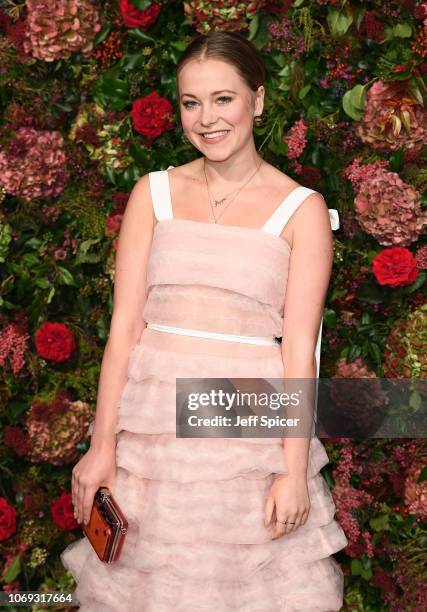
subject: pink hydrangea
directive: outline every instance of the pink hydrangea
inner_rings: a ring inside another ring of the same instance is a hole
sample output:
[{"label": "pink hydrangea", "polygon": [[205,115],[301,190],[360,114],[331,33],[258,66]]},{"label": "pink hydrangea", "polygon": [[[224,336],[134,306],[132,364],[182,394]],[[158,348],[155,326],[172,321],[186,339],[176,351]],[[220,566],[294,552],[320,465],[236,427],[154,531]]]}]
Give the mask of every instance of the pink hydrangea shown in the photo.
[{"label": "pink hydrangea", "polygon": [[383,168],[379,168],[362,183],[355,199],[355,208],[358,221],[365,232],[373,236],[383,246],[407,246],[417,240],[427,226],[427,213],[421,210],[419,193],[413,186],[405,183],[397,173],[389,171]]},{"label": "pink hydrangea", "polygon": [[25,52],[40,60],[50,62],[61,59],[69,59],[73,52],[80,52],[87,57],[92,52],[95,35],[102,28],[98,10],[94,3],[89,0],[26,0],[28,37],[24,43]]},{"label": "pink hydrangea", "polygon": [[343,171],[343,176],[348,179],[357,191],[363,183],[374,177],[380,168],[389,169],[389,164],[388,160],[383,160],[379,159],[372,163],[363,164],[360,157],[355,157],[352,161]]},{"label": "pink hydrangea", "polygon": [[416,515],[420,521],[427,521],[427,480],[418,481],[423,466],[420,464],[415,464],[410,467],[407,475],[405,485],[405,504],[408,508],[409,512]]},{"label": "pink hydrangea", "polygon": [[77,462],[80,453],[76,447],[86,436],[88,427],[93,417],[93,412],[89,404],[80,400],[67,402],[67,409],[62,411],[50,411],[46,419],[38,419],[36,415],[31,414],[28,419],[27,424],[31,447],[29,454],[30,461],[36,463],[43,461],[57,466]]},{"label": "pink hydrangea", "polygon": [[6,192],[29,201],[34,198],[56,197],[62,192],[68,179],[68,171],[66,167],[66,156],[63,137],[58,131],[37,130],[29,127],[21,127],[17,131],[14,139],[4,148],[0,152],[0,183]]},{"label": "pink hydrangea", "polygon": [[244,2],[240,0],[211,0],[208,2],[205,0],[186,0],[184,3],[184,11],[186,18],[186,23],[195,29],[199,33],[205,34],[212,29],[218,29],[230,31],[237,31],[246,30],[249,26],[250,22],[267,4],[267,0],[248,0]]}]

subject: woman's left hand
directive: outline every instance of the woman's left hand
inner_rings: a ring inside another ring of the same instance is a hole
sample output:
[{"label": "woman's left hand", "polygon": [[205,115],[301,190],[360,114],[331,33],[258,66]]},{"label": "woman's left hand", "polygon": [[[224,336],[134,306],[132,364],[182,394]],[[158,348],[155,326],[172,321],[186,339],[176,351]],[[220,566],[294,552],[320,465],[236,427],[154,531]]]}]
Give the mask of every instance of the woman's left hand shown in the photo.
[{"label": "woman's left hand", "polygon": [[266,503],[264,521],[265,527],[269,526],[275,510],[273,537],[271,539],[276,539],[286,534],[293,532],[306,522],[310,508],[310,501],[309,497],[306,477],[303,475],[281,475],[276,478],[271,487]]}]

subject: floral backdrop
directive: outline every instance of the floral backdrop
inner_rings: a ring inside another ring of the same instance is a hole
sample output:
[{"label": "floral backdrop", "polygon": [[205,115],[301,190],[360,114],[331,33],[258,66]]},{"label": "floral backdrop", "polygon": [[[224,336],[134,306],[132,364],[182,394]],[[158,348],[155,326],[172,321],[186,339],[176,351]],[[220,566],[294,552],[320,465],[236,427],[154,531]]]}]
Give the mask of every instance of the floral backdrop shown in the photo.
[{"label": "floral backdrop", "polygon": [[[70,489],[72,467],[88,447],[87,428],[93,417],[102,352],[109,331],[117,238],[129,193],[138,178],[150,171],[183,164],[200,154],[182,138],[175,88],[175,65],[192,36],[217,28],[241,32],[261,50],[268,72],[264,120],[255,130],[256,143],[265,159],[299,182],[322,193],[331,208],[339,209],[341,227],[334,235],[334,267],[325,308],[320,376],[329,377],[426,377],[427,309],[426,297],[427,247],[426,92],[427,2],[411,0],[397,2],[341,0],[166,1],[162,0],[0,0],[0,416],[0,580],[3,590],[74,590],[73,580],[60,564],[59,553],[83,532],[73,517]],[[335,556],[345,571],[345,610],[378,611],[417,611],[427,608],[426,557],[427,477],[425,438],[324,439],[331,463],[322,470],[334,495],[338,517],[350,543]]]}]

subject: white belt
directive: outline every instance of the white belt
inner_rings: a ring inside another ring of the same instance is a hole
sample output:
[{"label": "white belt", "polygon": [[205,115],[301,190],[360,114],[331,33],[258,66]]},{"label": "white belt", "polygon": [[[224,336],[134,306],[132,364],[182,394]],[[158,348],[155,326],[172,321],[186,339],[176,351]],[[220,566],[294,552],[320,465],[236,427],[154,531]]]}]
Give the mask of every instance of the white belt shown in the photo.
[{"label": "white belt", "polygon": [[272,337],[243,336],[231,334],[227,334],[205,331],[164,325],[151,322],[147,324],[147,328],[153,329],[159,331],[168,332],[177,334],[193,336],[230,341],[261,345],[275,345],[279,343]]}]

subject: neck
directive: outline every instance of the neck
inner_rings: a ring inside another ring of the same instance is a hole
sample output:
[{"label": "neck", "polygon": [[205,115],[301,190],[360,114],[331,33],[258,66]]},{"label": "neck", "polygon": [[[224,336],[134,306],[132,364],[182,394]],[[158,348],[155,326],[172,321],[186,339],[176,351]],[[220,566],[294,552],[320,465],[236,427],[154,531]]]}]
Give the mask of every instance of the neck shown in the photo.
[{"label": "neck", "polygon": [[229,157],[224,160],[218,160],[210,159],[205,156],[200,157],[201,165],[201,172],[203,177],[203,169],[206,174],[208,180],[211,185],[218,184],[239,185],[253,173],[263,161],[253,146],[253,150],[242,152],[238,155]]}]

